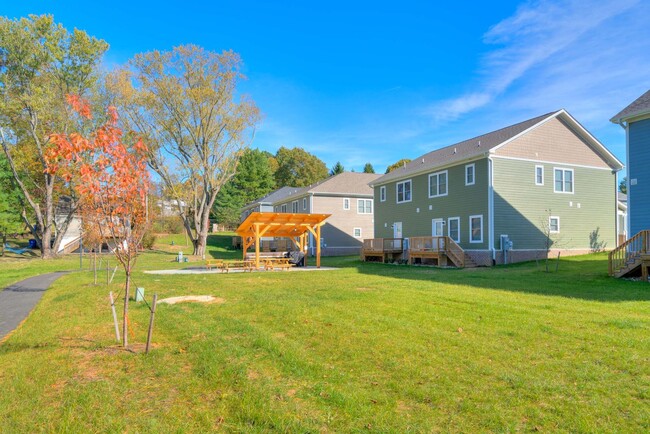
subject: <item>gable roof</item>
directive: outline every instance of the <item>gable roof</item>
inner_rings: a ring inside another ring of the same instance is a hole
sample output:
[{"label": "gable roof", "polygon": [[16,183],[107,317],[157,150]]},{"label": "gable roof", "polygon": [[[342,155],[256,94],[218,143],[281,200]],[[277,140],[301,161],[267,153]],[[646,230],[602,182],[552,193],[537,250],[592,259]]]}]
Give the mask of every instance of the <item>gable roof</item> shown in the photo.
[{"label": "gable roof", "polygon": [[648,114],[650,116],[650,89],[622,110],[616,115],[609,120],[614,123],[621,124],[631,118]]},{"label": "gable roof", "polygon": [[272,204],[293,193],[301,189],[297,187],[286,186],[275,190],[263,197],[255,200],[247,204],[243,208],[244,210],[252,207],[258,204]]},{"label": "gable roof", "polygon": [[494,153],[497,149],[534,128],[553,118],[559,117],[569,124],[575,132],[585,139],[604,161],[608,163],[612,169],[618,170],[623,167],[622,163],[612,154],[565,110],[560,110],[549,113],[479,136],[427,153],[413,160],[401,168],[395,170],[377,179],[372,185],[377,185],[419,174],[468,160]]},{"label": "gable roof", "polygon": [[350,194],[365,195],[373,196],[373,191],[369,183],[379,178],[382,175],[368,173],[346,172],[341,173],[330,177],[317,183],[305,188],[303,192],[318,193]]},{"label": "gable roof", "polygon": [[339,195],[365,195],[371,197],[373,196],[373,190],[368,184],[382,175],[375,174],[351,172],[343,172],[339,174],[331,176],[314,184],[304,187],[292,187],[286,186],[276,190],[261,198],[249,203],[243,207],[244,211],[258,204],[273,204],[305,195],[309,193],[324,195],[328,194]]}]

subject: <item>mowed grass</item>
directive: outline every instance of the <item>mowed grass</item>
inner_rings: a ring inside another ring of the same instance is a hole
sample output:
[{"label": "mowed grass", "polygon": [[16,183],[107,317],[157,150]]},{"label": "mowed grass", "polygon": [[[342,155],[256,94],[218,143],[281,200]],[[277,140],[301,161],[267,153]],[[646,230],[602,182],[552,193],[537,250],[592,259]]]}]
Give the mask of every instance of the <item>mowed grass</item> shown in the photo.
[{"label": "mowed grass", "polygon": [[[145,287],[147,296],[212,295],[225,299],[223,304],[158,305],[153,349],[149,356],[141,353],[148,323],[148,307],[131,303],[134,353],[121,350],[115,343],[107,293],[119,290],[123,274],[118,273],[112,286],[93,285],[93,274],[86,268],[58,279],[25,323],[0,346],[0,432],[64,431],[69,432],[204,432],[222,429],[227,432],[499,432],[522,431],[561,432],[647,432],[650,428],[650,284],[607,278],[606,254],[562,259],[557,273],[546,273],[534,263],[487,269],[453,270],[360,263],[357,258],[324,258],[323,265],[340,268],[333,271],[187,275],[158,275],[135,273],[135,285]],[[162,237],[156,251],[141,256],[139,269],[155,269],[201,265],[195,257],[188,265],[171,262],[178,248],[188,251],[183,242]],[[210,256],[236,258],[242,253],[228,251],[229,237],[211,237]],[[33,273],[58,267],[35,259],[25,269]],[[78,268],[78,257],[53,262],[61,267]]]}]

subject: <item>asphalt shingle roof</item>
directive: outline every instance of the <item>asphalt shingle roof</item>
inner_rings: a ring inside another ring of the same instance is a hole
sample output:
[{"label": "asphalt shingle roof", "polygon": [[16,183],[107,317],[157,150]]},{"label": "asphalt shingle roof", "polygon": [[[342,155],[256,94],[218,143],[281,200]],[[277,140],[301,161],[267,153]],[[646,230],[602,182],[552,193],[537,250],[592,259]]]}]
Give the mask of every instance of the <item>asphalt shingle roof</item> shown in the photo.
[{"label": "asphalt shingle roof", "polygon": [[629,118],[646,113],[650,113],[650,89],[626,107],[616,115],[610,119],[611,122],[619,124]]},{"label": "asphalt shingle roof", "polygon": [[381,177],[375,181],[375,184],[384,183],[396,179],[405,177],[416,173],[470,158],[481,155],[493,148],[512,138],[547,118],[556,114],[558,111],[545,114],[507,127],[470,139],[430,152],[415,159],[401,168],[395,170]]}]

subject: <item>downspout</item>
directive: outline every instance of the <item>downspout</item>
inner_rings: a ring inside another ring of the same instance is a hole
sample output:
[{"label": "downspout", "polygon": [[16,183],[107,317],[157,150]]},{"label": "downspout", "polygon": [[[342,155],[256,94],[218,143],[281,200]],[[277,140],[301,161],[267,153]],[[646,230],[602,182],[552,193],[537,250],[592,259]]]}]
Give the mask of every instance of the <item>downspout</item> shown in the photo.
[{"label": "downspout", "polygon": [[494,247],[494,198],[493,175],[493,162],[492,158],[488,154],[488,243],[489,243],[488,247],[491,252],[492,260],[492,264],[495,265],[496,263],[496,253]]}]

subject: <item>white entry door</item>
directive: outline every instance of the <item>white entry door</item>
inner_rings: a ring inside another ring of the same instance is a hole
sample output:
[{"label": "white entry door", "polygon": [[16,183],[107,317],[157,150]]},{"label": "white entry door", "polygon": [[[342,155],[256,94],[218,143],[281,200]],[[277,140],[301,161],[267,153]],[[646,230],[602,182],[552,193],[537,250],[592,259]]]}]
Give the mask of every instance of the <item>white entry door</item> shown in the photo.
[{"label": "white entry door", "polygon": [[433,219],[432,222],[432,236],[436,237],[437,236],[443,236],[444,234],[444,220],[442,219]]},{"label": "white entry door", "polygon": [[396,238],[401,238],[403,237],[402,230],[402,222],[395,222],[393,225],[393,237]]}]

